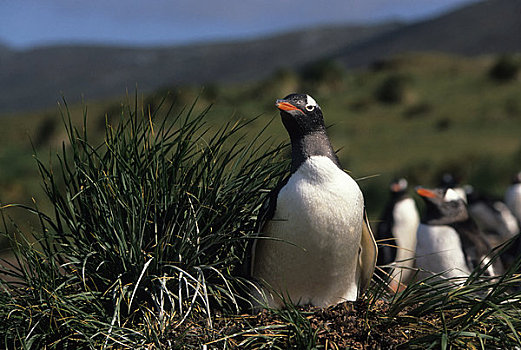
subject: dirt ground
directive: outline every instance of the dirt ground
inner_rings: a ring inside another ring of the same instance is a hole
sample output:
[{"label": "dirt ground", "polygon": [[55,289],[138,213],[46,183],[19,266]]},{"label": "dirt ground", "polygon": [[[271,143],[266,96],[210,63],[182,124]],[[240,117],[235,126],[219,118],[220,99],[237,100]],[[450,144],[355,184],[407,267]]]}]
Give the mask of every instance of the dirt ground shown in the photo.
[{"label": "dirt ground", "polygon": [[[308,345],[310,339],[314,339],[315,345],[319,346],[324,349],[393,349],[402,347],[411,337],[409,330],[405,330],[392,320],[384,320],[388,306],[384,301],[378,301],[369,308],[365,299],[360,301],[343,303],[324,309],[320,309],[307,306],[299,307],[300,315],[304,315],[304,319],[297,320],[291,319],[300,326],[297,331],[284,326],[290,324],[287,319],[298,314],[289,312],[283,316],[265,311],[255,315],[242,315],[234,317],[216,317],[211,331],[205,323],[187,324],[182,328],[182,333],[189,336],[183,339],[184,345],[192,345],[201,344],[201,340],[206,339],[207,349],[221,349],[226,338],[228,348],[255,348],[260,345],[272,341],[281,348],[298,349]],[[241,346],[248,338],[252,340],[247,347]],[[258,341],[252,341],[253,337],[258,337]]]}]

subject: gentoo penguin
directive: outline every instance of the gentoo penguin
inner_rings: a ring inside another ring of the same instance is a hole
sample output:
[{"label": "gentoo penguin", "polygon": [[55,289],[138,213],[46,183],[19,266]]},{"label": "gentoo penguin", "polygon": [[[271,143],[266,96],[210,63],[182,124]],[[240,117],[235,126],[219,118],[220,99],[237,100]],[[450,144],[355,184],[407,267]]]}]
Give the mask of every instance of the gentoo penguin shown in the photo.
[{"label": "gentoo penguin", "polygon": [[[444,277],[451,278],[460,277],[467,278],[473,270],[481,264],[487,264],[489,259],[486,255],[490,252],[490,248],[474,221],[469,217],[463,198],[452,189],[432,189],[418,188],[416,192],[423,198],[426,204],[426,211],[422,218],[417,232],[416,267],[435,274],[441,273]],[[500,261],[496,259],[485,271],[485,275],[496,276],[502,273],[503,269]],[[424,277],[429,274],[422,273],[419,277]]]},{"label": "gentoo penguin", "polygon": [[416,244],[416,234],[420,219],[416,204],[407,191],[408,187],[408,182],[404,177],[391,182],[390,187],[390,199],[387,204],[377,228],[376,238],[379,245],[377,265],[381,266],[388,265],[392,266],[383,269],[391,278],[391,288],[394,290],[398,289],[398,285],[392,282],[403,283],[408,282],[414,264],[414,260]]},{"label": "gentoo penguin", "polygon": [[[514,215],[517,219],[520,226],[521,224],[521,171],[514,176],[511,186],[510,184],[505,193],[505,202]],[[506,257],[503,259],[507,260],[504,264],[510,266],[518,260],[521,253],[521,235],[518,234],[514,241],[511,245],[509,249],[505,252]]]},{"label": "gentoo penguin", "polygon": [[517,219],[521,225],[521,171],[514,176],[511,186],[510,184],[505,193],[505,202],[514,215]]},{"label": "gentoo penguin", "polygon": [[355,301],[369,285],[376,264],[377,248],[365,214],[363,195],[357,183],[343,170],[327,136],[321,109],[311,96],[304,94],[292,94],[275,102],[291,141],[291,164],[290,175],[271,192],[259,215],[259,237],[252,246],[251,275],[264,286],[262,290],[267,297],[264,301],[272,308],[282,308],[284,298],[298,304],[310,304],[320,308],[346,301]]},{"label": "gentoo penguin", "polygon": [[486,239],[493,248],[497,246],[516,235],[520,232],[519,225],[516,218],[506,204],[502,201],[498,199],[478,193],[472,186],[465,186],[468,204],[468,210],[470,215],[484,234]]}]

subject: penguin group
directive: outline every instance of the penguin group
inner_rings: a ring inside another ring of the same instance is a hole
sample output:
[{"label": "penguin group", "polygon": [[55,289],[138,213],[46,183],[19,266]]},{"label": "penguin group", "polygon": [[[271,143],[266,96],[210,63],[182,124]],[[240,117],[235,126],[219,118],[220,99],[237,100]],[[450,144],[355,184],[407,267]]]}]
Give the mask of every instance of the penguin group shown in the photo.
[{"label": "penguin group", "polygon": [[[405,285],[413,279],[438,278],[452,279],[456,282],[463,282],[477,267],[482,269],[482,276],[497,276],[502,274],[506,266],[511,265],[519,256],[521,249],[519,242],[512,242],[509,250],[504,250],[499,258],[491,259],[493,249],[510,240],[519,237],[521,217],[516,215],[514,202],[521,203],[521,176],[516,176],[512,184],[506,191],[505,200],[490,197],[479,194],[469,185],[462,186],[449,174],[444,174],[437,188],[428,188],[417,186],[413,193],[422,200],[424,209],[420,221],[414,234],[403,224],[403,220],[408,220],[409,227],[418,223],[418,211],[410,209],[405,219],[398,219],[395,213],[399,203],[394,198],[395,194],[391,193],[390,200],[379,222],[376,238],[382,251],[389,250],[397,251],[404,246],[404,242],[395,246],[386,244],[389,236],[397,242],[403,242],[407,236],[409,248],[414,239],[416,244],[413,252],[408,253],[412,257],[405,265],[402,260],[400,265],[407,268],[408,273],[398,281]],[[399,261],[391,254],[381,254],[378,259],[378,265],[384,267],[378,270],[387,272],[391,289],[396,290],[396,275],[389,271],[388,266],[396,265]],[[393,181],[391,188],[396,185]]]},{"label": "penguin group", "polygon": [[270,191],[257,216],[256,237],[247,255],[246,267],[248,276],[256,287],[252,294],[258,305],[266,305],[271,308],[282,308],[287,300],[297,304],[325,307],[360,298],[367,289],[376,269],[378,276],[387,280],[392,290],[399,291],[413,279],[434,277],[464,279],[476,268],[482,268],[485,275],[496,276],[502,273],[503,265],[499,259],[490,260],[489,254],[494,247],[519,234],[519,224],[521,220],[521,173],[517,174],[503,201],[484,200],[468,189],[460,188],[448,176],[438,188],[415,187],[415,195],[423,200],[425,211],[420,215],[405,178],[399,178],[390,183],[390,199],[378,223],[375,237],[372,232],[366,213],[364,197],[356,181],[342,168],[328,137],[321,108],[310,95],[293,93],[275,102],[291,143],[291,163],[289,175]]}]

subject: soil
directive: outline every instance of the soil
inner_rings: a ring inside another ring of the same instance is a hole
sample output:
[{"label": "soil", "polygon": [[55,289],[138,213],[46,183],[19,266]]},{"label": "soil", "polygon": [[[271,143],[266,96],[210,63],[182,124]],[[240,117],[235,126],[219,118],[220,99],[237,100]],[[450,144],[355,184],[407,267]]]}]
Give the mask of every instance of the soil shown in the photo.
[{"label": "soil", "polygon": [[[366,300],[342,303],[325,309],[321,309],[308,306],[298,307],[299,312],[288,310],[281,312],[274,313],[263,311],[255,315],[241,315],[229,317],[222,316],[214,317],[211,329],[206,321],[186,324],[176,329],[177,336],[184,334],[180,347],[192,345],[196,347],[206,343],[208,349],[222,349],[226,338],[226,348],[256,348],[263,344],[271,342],[280,348],[297,349],[318,347],[324,349],[386,349],[407,348],[406,342],[412,337],[410,331],[401,327],[392,319],[385,320],[388,309],[388,304],[381,300],[376,301],[373,305],[369,306]],[[291,327],[295,323],[299,324],[299,328]],[[298,319],[299,315],[303,314],[304,318]],[[289,317],[292,321],[288,322]]]},{"label": "soil", "polygon": [[393,321],[382,322],[381,318],[387,313],[387,304],[382,301],[378,301],[369,309],[364,299],[354,303],[344,303],[321,310],[316,310],[311,319],[312,327],[318,330],[318,343],[332,349],[338,348],[341,349],[349,348],[360,349],[390,349],[395,348],[407,341],[405,334],[395,333],[393,327]]}]

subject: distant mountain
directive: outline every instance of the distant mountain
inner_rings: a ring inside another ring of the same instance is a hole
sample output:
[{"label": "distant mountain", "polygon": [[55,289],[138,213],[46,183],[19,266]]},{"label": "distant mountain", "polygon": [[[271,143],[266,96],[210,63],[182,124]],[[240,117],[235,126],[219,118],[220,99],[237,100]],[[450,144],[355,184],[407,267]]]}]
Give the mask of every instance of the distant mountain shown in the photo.
[{"label": "distant mountain", "polygon": [[437,51],[471,56],[486,54],[521,52],[521,0],[489,0],[472,4],[436,18],[404,26],[361,43],[347,46],[333,56],[349,67],[358,66],[403,52],[424,51]]},{"label": "distant mountain", "polygon": [[110,97],[122,94],[126,89],[133,90],[137,83],[140,92],[178,84],[196,84],[249,81],[260,79],[283,67],[298,68],[320,59],[335,59],[350,67],[362,66],[397,53],[409,51],[437,51],[471,55],[521,51],[521,0],[490,0],[473,4],[435,18],[412,24],[391,23],[368,26],[337,26],[302,30],[253,40],[153,48],[134,48],[99,46],[51,46],[16,52],[0,45],[0,114],[52,106],[62,93],[71,101],[77,101],[83,95],[89,100]]},{"label": "distant mountain", "polygon": [[11,50],[9,46],[1,42],[0,43],[0,60],[6,59],[7,58],[14,53],[13,50]]},{"label": "distant mountain", "polygon": [[255,80],[267,76],[280,67],[295,67],[330,55],[351,44],[365,40],[398,27],[397,23],[370,26],[339,26],[303,30],[255,40],[155,48],[134,48],[99,46],[54,46],[37,48],[0,57],[0,113],[45,107],[54,104],[62,92],[69,101],[78,100],[82,94],[89,99],[100,98],[123,94],[126,88],[133,91],[137,82],[140,93],[164,86],[172,86],[176,84],[202,84],[212,82],[225,82]]}]

